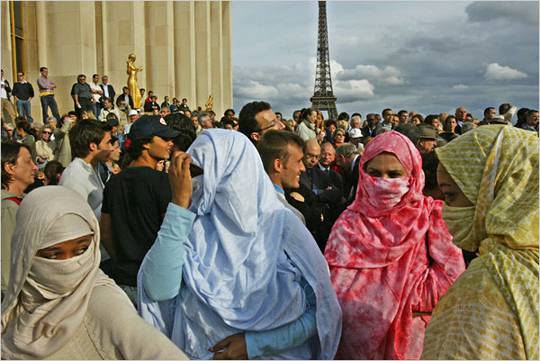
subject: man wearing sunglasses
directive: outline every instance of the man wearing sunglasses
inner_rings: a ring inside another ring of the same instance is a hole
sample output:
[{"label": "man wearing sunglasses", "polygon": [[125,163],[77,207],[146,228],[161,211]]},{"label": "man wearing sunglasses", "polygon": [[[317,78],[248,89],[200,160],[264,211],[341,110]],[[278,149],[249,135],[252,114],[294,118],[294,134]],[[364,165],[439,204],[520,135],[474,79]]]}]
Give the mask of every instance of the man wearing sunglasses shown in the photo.
[{"label": "man wearing sunglasses", "polygon": [[262,101],[255,101],[244,105],[239,114],[239,131],[245,135],[256,145],[263,135],[266,132],[272,129],[279,130],[283,130],[285,127],[282,122],[278,120],[269,103]]},{"label": "man wearing sunglasses", "polygon": [[20,116],[26,116],[27,120],[31,123],[33,122],[33,118],[31,116],[31,101],[34,96],[34,90],[32,86],[25,78],[25,73],[21,71],[17,73],[17,81],[14,85],[12,94],[15,98],[18,111]]},{"label": "man wearing sunglasses", "polygon": [[112,262],[101,267],[117,282],[135,304],[137,292],[136,283],[138,270],[144,257],[156,238],[168,205],[172,198],[171,190],[167,174],[156,170],[156,167],[160,161],[169,159],[173,148],[172,139],[177,137],[180,133],[167,126],[165,120],[159,116],[152,116],[144,115],[134,122],[124,144],[127,155],[131,161],[128,167],[112,177],[105,186],[102,212],[100,221],[102,241],[107,251],[111,255]]}]

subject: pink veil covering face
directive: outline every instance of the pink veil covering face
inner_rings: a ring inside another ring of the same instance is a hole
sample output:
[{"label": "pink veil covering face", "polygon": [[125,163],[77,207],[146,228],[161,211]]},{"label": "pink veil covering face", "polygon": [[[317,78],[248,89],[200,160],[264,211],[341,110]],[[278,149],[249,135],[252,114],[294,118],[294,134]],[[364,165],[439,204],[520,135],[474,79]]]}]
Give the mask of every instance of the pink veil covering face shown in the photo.
[{"label": "pink veil covering face", "polygon": [[[413,312],[430,313],[440,298],[464,270],[464,262],[461,252],[452,242],[452,238],[442,217],[442,202],[423,195],[424,176],[420,154],[411,141],[402,134],[393,131],[377,136],[367,145],[359,165],[359,182],[355,201],[340,216],[334,225],[325,250],[325,255],[331,270],[331,278],[343,312],[343,329],[340,347],[336,358],[345,359],[418,359],[421,355],[425,330],[430,316],[414,317]],[[409,189],[398,204],[389,209],[378,209],[369,202],[366,182],[370,176],[364,171],[365,164],[383,152],[395,154],[409,175]]]},{"label": "pink veil covering face", "polygon": [[[400,133],[393,131],[376,136],[367,146],[359,165],[359,182],[355,200],[336,222],[330,235],[325,255],[330,265],[361,268],[366,267],[382,267],[393,262],[423,238],[429,225],[429,216],[435,203],[432,198],[426,197],[422,194],[425,176],[422,170],[422,163],[420,154],[410,140]],[[383,152],[392,153],[397,157],[409,175],[409,190],[398,204],[390,209],[384,210],[375,208],[368,200],[371,195],[367,192],[365,184],[369,176],[364,169],[366,164],[375,157]],[[450,238],[450,234],[446,231],[445,237]]]}]

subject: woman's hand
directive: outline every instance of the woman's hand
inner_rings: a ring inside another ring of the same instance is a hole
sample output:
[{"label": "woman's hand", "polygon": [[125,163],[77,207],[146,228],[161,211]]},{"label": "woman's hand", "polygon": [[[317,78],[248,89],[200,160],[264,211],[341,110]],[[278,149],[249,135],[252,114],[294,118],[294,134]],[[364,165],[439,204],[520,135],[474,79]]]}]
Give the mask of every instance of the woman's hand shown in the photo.
[{"label": "woman's hand", "polygon": [[214,353],[213,359],[216,360],[244,359],[248,359],[247,348],[244,335],[243,333],[239,333],[228,337],[219,342],[211,348],[210,347],[209,351]]},{"label": "woman's hand", "polygon": [[191,158],[188,153],[178,151],[173,154],[170,164],[169,173],[169,181],[171,186],[172,196],[172,202],[179,206],[187,209],[190,204],[192,193],[192,180],[190,170]]}]

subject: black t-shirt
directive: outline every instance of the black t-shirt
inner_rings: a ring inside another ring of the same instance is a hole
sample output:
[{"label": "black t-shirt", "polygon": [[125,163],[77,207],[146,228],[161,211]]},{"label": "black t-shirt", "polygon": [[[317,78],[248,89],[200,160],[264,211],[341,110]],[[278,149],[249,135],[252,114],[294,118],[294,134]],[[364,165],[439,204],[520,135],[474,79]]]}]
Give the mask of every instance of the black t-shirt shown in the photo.
[{"label": "black t-shirt", "polygon": [[113,245],[116,252],[116,257],[114,261],[112,278],[118,283],[123,285],[136,286],[137,273],[144,257],[155,241],[168,205],[172,197],[168,178],[166,174],[147,167],[129,167],[110,179],[105,188],[102,209],[102,213],[110,214],[112,223]]}]

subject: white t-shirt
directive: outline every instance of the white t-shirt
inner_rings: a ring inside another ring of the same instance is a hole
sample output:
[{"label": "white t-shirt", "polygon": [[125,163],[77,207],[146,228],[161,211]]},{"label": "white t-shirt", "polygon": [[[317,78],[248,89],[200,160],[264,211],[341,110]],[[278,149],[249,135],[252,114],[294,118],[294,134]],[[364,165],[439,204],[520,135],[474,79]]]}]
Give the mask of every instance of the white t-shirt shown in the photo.
[{"label": "white t-shirt", "polygon": [[[89,83],[89,84],[92,90],[101,91],[102,91],[101,86],[100,88],[99,84],[95,84],[93,81]],[[92,96],[96,103],[97,103],[101,97],[101,95],[97,93],[92,94]]]},{"label": "white t-shirt", "polygon": [[109,92],[108,85],[104,84],[102,84],[103,86],[103,97],[105,97],[109,98]]},{"label": "white t-shirt", "polygon": [[103,197],[104,185],[96,170],[89,164],[80,158],[75,158],[66,168],[63,173],[60,180],[59,185],[67,187],[79,193],[88,203],[99,221],[100,220]]},{"label": "white t-shirt", "polygon": [[1,87],[0,94],[0,98],[5,99],[9,98],[7,97],[7,93],[5,89],[5,81],[3,80],[1,80]]}]

